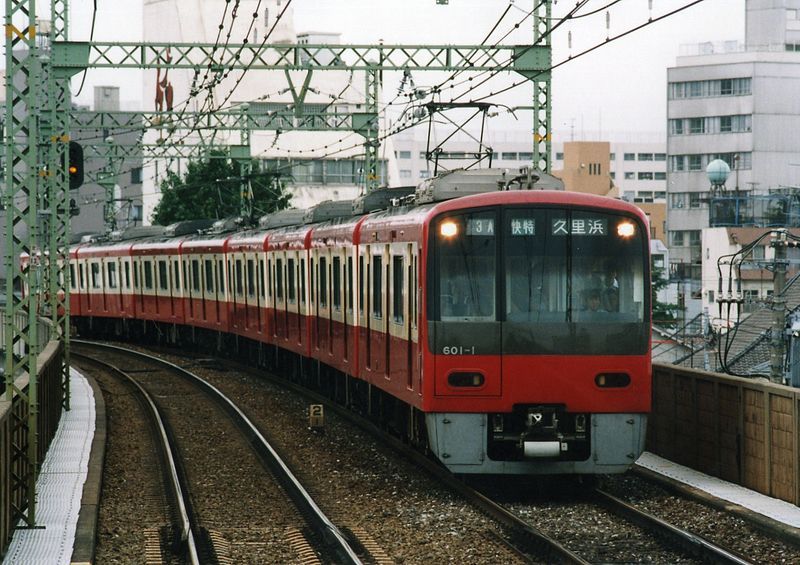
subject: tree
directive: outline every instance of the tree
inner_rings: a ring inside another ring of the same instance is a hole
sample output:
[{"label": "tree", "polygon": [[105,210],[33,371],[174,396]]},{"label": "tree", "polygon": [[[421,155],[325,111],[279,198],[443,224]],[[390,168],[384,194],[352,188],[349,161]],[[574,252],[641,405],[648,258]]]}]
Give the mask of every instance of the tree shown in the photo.
[{"label": "tree", "polygon": [[651,273],[651,297],[653,322],[658,325],[669,327],[674,326],[677,319],[677,314],[683,309],[677,304],[660,302],[658,299],[658,293],[669,285],[669,281],[664,275],[664,269],[653,266]]},{"label": "tree", "polygon": [[[190,162],[183,178],[170,170],[160,186],[162,198],[155,208],[152,218],[153,223],[165,225],[184,220],[203,219],[216,219],[240,215],[241,202],[240,191],[243,180],[240,175],[240,165],[220,152],[215,152],[203,160]],[[286,193],[280,172],[275,170],[259,171],[258,164],[254,162],[251,170],[255,172],[249,176],[254,198],[253,205],[255,214],[262,215],[283,209],[288,207],[291,196]]]}]

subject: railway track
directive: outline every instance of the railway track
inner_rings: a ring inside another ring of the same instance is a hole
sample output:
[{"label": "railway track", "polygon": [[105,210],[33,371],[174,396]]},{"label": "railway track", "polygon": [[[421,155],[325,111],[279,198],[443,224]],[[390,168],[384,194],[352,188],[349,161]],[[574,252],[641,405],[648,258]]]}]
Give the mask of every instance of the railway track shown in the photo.
[{"label": "railway track", "polygon": [[[582,564],[596,562],[591,558],[582,557],[582,550],[572,550],[568,544],[538,528],[516,513],[467,485],[437,464],[406,444],[336,404],[330,403],[327,398],[312,391],[281,380],[285,385],[310,398],[317,403],[324,403],[327,410],[333,410],[342,417],[379,438],[381,442],[389,445],[405,458],[413,459],[417,465],[423,467],[449,488],[459,493],[484,512],[506,528],[506,532],[488,531],[487,537],[507,547],[523,561],[534,562],[543,558],[547,562],[576,563]],[[667,522],[597,488],[590,495],[594,503],[642,530],[641,536],[657,538],[656,544],[666,544],[691,561],[723,563],[742,565],[750,562],[737,554],[698,535]]]},{"label": "railway track", "polygon": [[[652,560],[659,562],[695,562],[748,563],[733,551],[715,545],[697,534],[663,524],[664,520],[647,518],[606,494],[585,490],[574,500],[556,502],[562,509],[542,509],[543,504],[525,505],[500,504],[493,495],[487,496],[479,493],[432,461],[380,429],[349,411],[329,402],[325,397],[276,377],[272,377],[283,388],[293,389],[313,403],[325,404],[326,413],[333,412],[379,439],[378,444],[386,445],[416,465],[425,467],[436,480],[461,496],[470,505],[491,518],[492,522],[478,535],[493,545],[506,548],[505,553],[520,562],[548,562],[581,563]],[[548,524],[571,522],[589,506],[599,513],[601,506],[606,516],[603,534],[580,530],[566,533],[548,530]],[[258,380],[264,380],[264,373],[258,370],[228,362],[194,358],[184,364],[192,366],[199,365],[253,375],[248,380],[254,387]],[[543,525],[531,519],[531,514],[545,516]],[[575,543],[575,537],[584,537],[583,543]],[[376,558],[372,562],[391,562],[388,558],[384,561]],[[351,520],[349,534],[354,534]],[[221,377],[225,383],[232,379]],[[753,562],[770,562],[762,559]]]},{"label": "railway track", "polygon": [[[202,411],[204,416],[211,411],[200,407],[202,397],[210,399],[225,412],[241,436],[240,444],[244,450],[251,446],[264,468],[268,470],[303,520],[298,524],[285,527],[285,534],[295,552],[303,562],[363,563],[361,559],[342,533],[326,516],[260,432],[237,406],[217,389],[189,371],[158,358],[118,347],[75,340],[75,357],[92,358],[94,363],[103,363],[107,369],[118,375],[124,374],[133,381],[146,380],[146,386],[136,385],[139,393],[148,397],[147,403],[158,422],[158,436],[164,444],[162,452],[170,455],[164,461],[165,467],[170,469],[173,497],[177,508],[183,509],[176,531],[180,531],[179,546],[187,548],[190,563],[231,562],[216,530],[225,529],[224,518],[213,518],[209,510],[197,502],[205,493],[198,493],[197,478],[203,479],[203,470],[192,470],[185,460],[193,456],[190,449],[181,457],[175,444],[189,441],[187,435],[195,435],[199,430],[181,430],[175,421],[175,410]],[[252,489],[260,488],[262,484],[254,470],[244,474]],[[184,396],[183,401],[165,410],[156,406],[170,403],[176,396]],[[184,495],[191,491],[195,504],[190,503]],[[106,359],[112,359],[114,363],[97,359],[98,351]],[[180,375],[183,386],[175,382],[175,375]],[[167,382],[156,383],[160,376],[167,377]],[[228,504],[233,506],[242,501],[231,499]],[[239,474],[243,469],[240,460],[237,465]],[[263,505],[272,508],[276,506],[273,498],[270,505]],[[227,441],[231,441],[230,434],[224,434]],[[252,492],[253,499],[258,501],[258,496]],[[198,389],[203,390],[201,395],[196,394]],[[162,412],[172,413],[172,418]]]}]

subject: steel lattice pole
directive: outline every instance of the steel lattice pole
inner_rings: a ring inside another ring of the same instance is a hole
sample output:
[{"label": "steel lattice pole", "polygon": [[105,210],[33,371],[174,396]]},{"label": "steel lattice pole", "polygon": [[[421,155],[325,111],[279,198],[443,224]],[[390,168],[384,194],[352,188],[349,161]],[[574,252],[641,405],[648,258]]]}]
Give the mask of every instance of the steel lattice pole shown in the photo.
[{"label": "steel lattice pole", "polygon": [[[36,523],[36,487],[38,444],[37,438],[38,394],[37,358],[39,351],[37,315],[41,293],[41,279],[38,214],[40,173],[37,94],[41,85],[41,75],[36,40],[36,0],[5,0],[6,59],[5,180],[4,203],[6,211],[6,227],[5,386],[7,399],[11,400],[16,396],[27,404],[28,419],[14,421],[14,425],[27,430],[13,435],[12,456],[14,460],[27,459],[25,476],[12,475],[12,490],[25,489],[28,495],[21,498],[27,507],[14,507],[14,512],[31,526]],[[25,372],[29,376],[27,392],[18,387],[14,380]],[[28,268],[20,269],[20,257],[28,255]],[[25,444],[17,444],[17,438],[24,438]]]}]

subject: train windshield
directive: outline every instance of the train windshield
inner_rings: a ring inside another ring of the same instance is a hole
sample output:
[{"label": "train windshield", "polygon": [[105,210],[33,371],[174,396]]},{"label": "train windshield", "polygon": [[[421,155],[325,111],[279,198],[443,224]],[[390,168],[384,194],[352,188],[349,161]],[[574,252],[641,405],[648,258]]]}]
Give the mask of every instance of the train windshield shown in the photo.
[{"label": "train windshield", "polygon": [[429,316],[432,324],[431,343],[434,352],[455,344],[475,346],[475,354],[640,354],[646,351],[648,339],[649,298],[647,291],[647,241],[641,224],[631,217],[588,210],[515,207],[446,216],[434,223],[433,279]]}]

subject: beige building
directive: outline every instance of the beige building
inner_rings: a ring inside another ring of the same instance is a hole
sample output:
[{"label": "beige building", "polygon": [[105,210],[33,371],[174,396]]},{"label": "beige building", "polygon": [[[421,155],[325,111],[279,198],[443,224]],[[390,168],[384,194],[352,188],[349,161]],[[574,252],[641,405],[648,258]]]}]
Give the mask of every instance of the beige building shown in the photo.
[{"label": "beige building", "polygon": [[553,174],[564,181],[566,190],[616,198],[619,197],[619,192],[610,175],[610,142],[587,142],[577,141],[564,143],[563,160],[563,168],[559,170],[553,170]]}]

